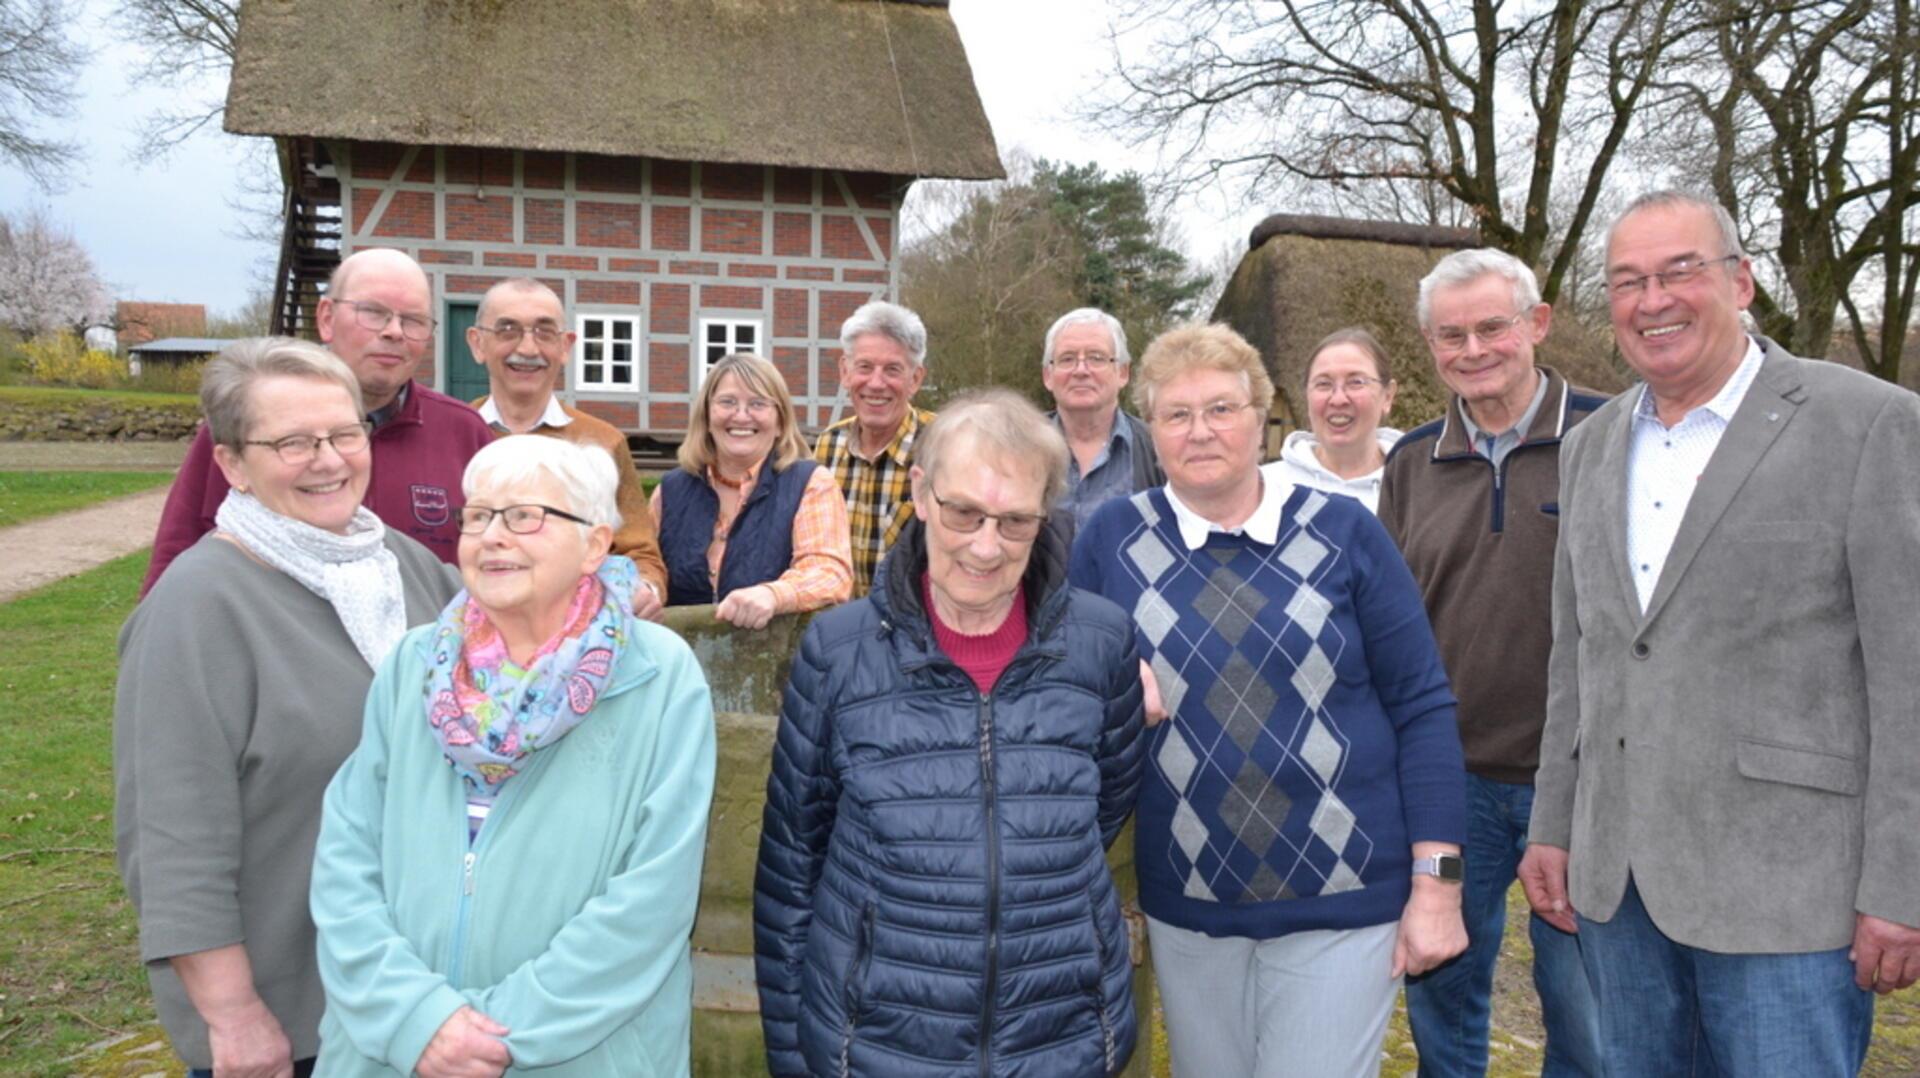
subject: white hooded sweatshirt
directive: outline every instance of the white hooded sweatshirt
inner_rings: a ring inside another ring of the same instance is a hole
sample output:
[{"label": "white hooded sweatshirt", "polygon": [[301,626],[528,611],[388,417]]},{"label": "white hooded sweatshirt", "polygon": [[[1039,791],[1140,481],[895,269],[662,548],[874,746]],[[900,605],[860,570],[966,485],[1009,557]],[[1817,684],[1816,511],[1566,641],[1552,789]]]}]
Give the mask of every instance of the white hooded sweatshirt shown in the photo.
[{"label": "white hooded sweatshirt", "polygon": [[[1286,436],[1280,458],[1262,466],[1263,477],[1269,482],[1281,482],[1351,496],[1363,503],[1369,510],[1377,513],[1383,468],[1379,468],[1357,478],[1345,479],[1326,468],[1315,455],[1316,438],[1309,430],[1296,430]],[[1399,430],[1383,426],[1376,429],[1376,437],[1384,456],[1403,435]]]}]

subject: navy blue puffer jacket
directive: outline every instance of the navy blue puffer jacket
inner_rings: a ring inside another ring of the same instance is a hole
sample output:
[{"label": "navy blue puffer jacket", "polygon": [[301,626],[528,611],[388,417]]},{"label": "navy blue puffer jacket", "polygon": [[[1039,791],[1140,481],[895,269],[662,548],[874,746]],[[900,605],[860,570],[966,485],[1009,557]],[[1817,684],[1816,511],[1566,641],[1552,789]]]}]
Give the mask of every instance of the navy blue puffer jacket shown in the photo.
[{"label": "navy blue puffer jacket", "polygon": [[1076,1078],[1112,1074],[1126,1063],[1135,1041],[1127,935],[1104,855],[1132,808],[1143,764],[1142,699],[1132,623],[1117,606],[1066,584],[1064,545],[1046,528],[1036,542],[1024,580],[1030,635],[989,694],[983,694],[934,641],[919,585],[927,564],[923,532],[914,521],[886,556],[869,597],[820,615],[809,625],[785,691],[761,839],[755,894],[756,971],[770,1068],[774,1076],[823,1076]]}]

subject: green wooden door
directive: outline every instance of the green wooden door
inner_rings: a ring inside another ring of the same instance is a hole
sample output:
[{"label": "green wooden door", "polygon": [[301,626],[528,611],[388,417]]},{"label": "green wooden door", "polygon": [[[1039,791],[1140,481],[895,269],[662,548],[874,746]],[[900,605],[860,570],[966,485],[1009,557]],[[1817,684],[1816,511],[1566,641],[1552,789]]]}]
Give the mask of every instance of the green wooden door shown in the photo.
[{"label": "green wooden door", "polygon": [[446,394],[463,401],[473,401],[489,393],[489,383],[486,367],[474,361],[466,340],[466,331],[475,324],[478,304],[470,302],[448,301],[445,308],[445,354],[443,358]]}]

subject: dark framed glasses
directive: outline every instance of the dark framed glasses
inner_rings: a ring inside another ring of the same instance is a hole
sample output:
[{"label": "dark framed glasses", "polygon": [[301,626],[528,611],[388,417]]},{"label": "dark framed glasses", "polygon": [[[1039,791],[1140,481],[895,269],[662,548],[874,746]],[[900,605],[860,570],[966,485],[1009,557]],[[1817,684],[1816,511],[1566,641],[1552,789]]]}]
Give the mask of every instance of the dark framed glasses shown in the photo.
[{"label": "dark framed glasses", "polygon": [[977,531],[989,520],[995,520],[1000,537],[1009,541],[1022,542],[1034,539],[1045,522],[1045,516],[1019,513],[991,514],[976,507],[948,501],[940,496],[929,483],[929,490],[938,508],[943,525],[959,533],[970,534]]},{"label": "dark framed glasses", "polygon": [[514,534],[531,534],[540,531],[549,515],[554,516],[583,525],[591,526],[592,522],[571,513],[549,506],[529,503],[496,508],[473,505],[463,506],[459,514],[459,529],[462,534],[479,535],[486,531],[495,516],[500,516],[508,531]]},{"label": "dark framed glasses", "polygon": [[371,424],[363,421],[338,428],[323,436],[305,435],[292,435],[272,440],[242,440],[242,446],[262,446],[271,448],[284,463],[294,466],[304,465],[316,458],[321,445],[330,445],[336,453],[344,457],[364,451],[369,445]]}]

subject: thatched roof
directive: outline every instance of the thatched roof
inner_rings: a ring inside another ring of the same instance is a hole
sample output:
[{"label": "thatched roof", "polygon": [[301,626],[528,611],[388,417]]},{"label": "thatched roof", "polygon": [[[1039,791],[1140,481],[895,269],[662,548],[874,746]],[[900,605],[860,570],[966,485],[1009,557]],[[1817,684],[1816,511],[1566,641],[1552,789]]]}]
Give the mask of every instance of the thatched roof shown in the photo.
[{"label": "thatched roof", "polygon": [[944,4],[888,0],[256,0],[246,0],[224,122],[231,133],[593,153],[976,179],[999,178],[1003,172],[962,44]]},{"label": "thatched roof", "polygon": [[1287,235],[1324,239],[1354,240],[1428,248],[1462,249],[1480,246],[1479,234],[1474,229],[1427,226],[1399,222],[1292,214],[1273,214],[1264,219],[1251,230],[1248,249],[1255,249],[1273,237]]},{"label": "thatched roof", "polygon": [[[1447,391],[1434,372],[1432,357],[1417,327],[1415,308],[1418,284],[1438,260],[1455,249],[1481,245],[1474,232],[1376,221],[1277,215],[1262,222],[1253,232],[1254,245],[1236,269],[1211,317],[1229,323],[1259,350],[1278,391],[1274,416],[1302,428],[1308,419],[1303,390],[1309,350],[1331,331],[1355,325],[1369,329],[1388,351],[1398,388],[1389,424],[1407,430],[1441,414]],[[1564,316],[1555,318],[1549,336],[1537,350],[1539,361],[1555,367],[1579,384],[1611,393],[1625,387],[1625,380],[1612,362],[1609,336]]]}]

